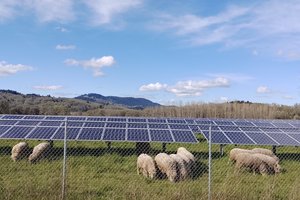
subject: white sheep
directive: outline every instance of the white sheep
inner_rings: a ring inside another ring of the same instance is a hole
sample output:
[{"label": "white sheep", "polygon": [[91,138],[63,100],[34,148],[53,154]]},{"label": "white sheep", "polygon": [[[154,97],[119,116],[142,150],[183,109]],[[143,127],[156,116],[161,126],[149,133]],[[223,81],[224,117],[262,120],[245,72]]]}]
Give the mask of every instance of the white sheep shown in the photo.
[{"label": "white sheep", "polygon": [[262,154],[267,155],[272,157],[277,161],[279,162],[279,159],[271,150],[263,148],[255,148],[251,150],[253,151],[253,152]]},{"label": "white sheep", "polygon": [[194,155],[185,148],[183,147],[179,147],[177,150],[177,154],[183,154],[187,157],[194,163],[196,159],[195,159]]},{"label": "white sheep", "polygon": [[177,150],[177,155],[178,155],[184,159],[187,163],[187,169],[189,177],[192,177],[193,176],[193,172],[195,167],[195,162],[196,160],[193,154],[189,152],[186,148],[182,147],[179,147]]},{"label": "white sheep", "polygon": [[258,158],[260,159],[267,164],[268,168],[268,173],[272,173],[270,174],[276,173],[276,174],[281,172],[281,166],[279,165],[279,161],[277,160],[273,157],[266,155],[258,153],[252,155],[259,157]]},{"label": "white sheep", "polygon": [[27,143],[25,142],[21,142],[17,144],[12,148],[11,155],[12,153],[11,157],[13,161],[16,161],[22,158],[26,157],[26,156],[29,150],[29,147]]},{"label": "white sheep", "polygon": [[137,172],[138,174],[142,173],[143,175],[144,176],[152,179],[156,177],[157,171],[156,165],[152,157],[146,154],[142,154],[138,156],[137,161]]},{"label": "white sheep", "polygon": [[34,147],[32,154],[28,157],[30,163],[34,163],[39,160],[43,158],[48,152],[51,148],[51,147],[50,143],[46,142],[42,142],[44,143],[41,143]]},{"label": "white sheep", "polygon": [[188,178],[189,177],[188,164],[184,159],[177,154],[171,154],[170,157],[174,159],[177,163],[178,167],[178,179],[180,180],[184,180]]},{"label": "white sheep", "polygon": [[164,153],[158,153],[160,154],[156,155],[154,159],[156,163],[158,168],[162,174],[166,175],[171,182],[177,182],[178,180],[178,172],[177,174],[178,169],[178,165],[176,161],[171,157],[168,154]]},{"label": "white sheep", "polygon": [[261,159],[255,154],[245,153],[240,153],[235,156],[236,161],[236,169],[240,169],[244,168],[249,169],[254,173],[257,172],[261,173],[263,175],[267,174],[268,170],[268,165]]},{"label": "white sheep", "polygon": [[236,156],[241,153],[246,153],[253,154],[253,151],[246,149],[237,148],[233,148],[230,152],[229,156],[229,160],[235,162],[236,160]]}]

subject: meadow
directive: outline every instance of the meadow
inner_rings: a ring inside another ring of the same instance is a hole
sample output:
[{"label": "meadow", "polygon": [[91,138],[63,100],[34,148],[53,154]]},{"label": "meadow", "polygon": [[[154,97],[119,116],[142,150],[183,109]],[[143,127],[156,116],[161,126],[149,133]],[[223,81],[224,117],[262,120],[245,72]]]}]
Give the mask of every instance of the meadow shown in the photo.
[{"label": "meadow", "polygon": [[[208,144],[202,137],[199,144],[167,144],[167,153],[174,153],[178,147],[183,146],[192,152],[197,158],[196,169],[193,179],[176,183],[171,183],[166,179],[149,180],[136,173],[136,160],[135,143],[113,143],[109,150],[104,142],[68,142],[67,177],[67,199],[133,199],[158,200],[207,199],[208,189]],[[218,145],[212,145],[212,199],[300,199],[300,177],[299,173],[300,161],[299,149],[295,147],[279,147],[277,151],[283,170],[282,174],[264,176],[250,173],[246,171],[236,172],[233,165],[228,162],[228,154],[233,145],[225,147],[225,155],[221,156]],[[0,140],[0,199],[37,199],[46,200],[61,199],[63,147],[63,142],[55,142],[53,150],[49,157],[35,164],[31,164],[25,159],[15,163],[10,158],[11,147],[19,141],[12,140]],[[163,150],[160,143],[151,143],[151,153],[152,157]],[[39,141],[28,141],[31,148]],[[252,149],[255,146],[238,146]]]}]

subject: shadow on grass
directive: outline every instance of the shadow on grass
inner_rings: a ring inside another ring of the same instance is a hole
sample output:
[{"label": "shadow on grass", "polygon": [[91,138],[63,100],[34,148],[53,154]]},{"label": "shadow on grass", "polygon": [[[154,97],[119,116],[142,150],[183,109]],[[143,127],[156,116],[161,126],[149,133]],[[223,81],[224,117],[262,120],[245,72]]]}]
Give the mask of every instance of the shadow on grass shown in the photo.
[{"label": "shadow on grass", "polygon": [[300,153],[278,153],[280,154],[276,154],[279,159],[282,160],[296,161],[300,161]]}]

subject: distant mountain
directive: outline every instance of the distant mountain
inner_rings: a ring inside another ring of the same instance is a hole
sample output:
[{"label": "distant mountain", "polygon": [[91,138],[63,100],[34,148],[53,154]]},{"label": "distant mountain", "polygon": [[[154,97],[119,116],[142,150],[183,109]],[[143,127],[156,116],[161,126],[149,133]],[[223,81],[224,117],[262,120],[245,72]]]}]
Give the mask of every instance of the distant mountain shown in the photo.
[{"label": "distant mountain", "polygon": [[149,107],[153,107],[160,106],[160,104],[156,103],[144,98],[125,97],[109,96],[104,96],[99,94],[93,93],[88,93],[90,94],[85,94],[74,98],[77,99],[78,99],[96,103],[108,104],[112,104],[124,106],[129,108],[138,109],[143,109]]}]

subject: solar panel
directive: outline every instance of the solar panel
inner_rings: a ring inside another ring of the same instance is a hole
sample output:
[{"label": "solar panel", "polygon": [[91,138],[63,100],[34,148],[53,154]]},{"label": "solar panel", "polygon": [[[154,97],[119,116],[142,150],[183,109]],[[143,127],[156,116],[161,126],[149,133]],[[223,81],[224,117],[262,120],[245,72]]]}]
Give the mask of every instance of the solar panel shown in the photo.
[{"label": "solar panel", "polygon": [[246,132],[249,137],[257,144],[264,145],[278,145],[278,143],[271,139],[269,136],[262,132]]},{"label": "solar panel", "polygon": [[166,124],[149,124],[149,128],[152,129],[169,129],[168,125]]},{"label": "solar panel", "polygon": [[[69,140],[75,140],[77,137],[79,133],[80,129],[81,128],[68,128],[67,131],[67,137],[65,137]],[[64,139],[65,129],[66,128],[59,128],[57,132],[55,134],[52,139],[57,140],[62,140]]]},{"label": "solar panel", "polygon": [[22,139],[26,137],[33,129],[33,127],[24,127],[20,126],[18,127],[13,127],[7,131],[7,132],[2,135],[1,134],[1,138],[12,139]]},{"label": "solar panel", "polygon": [[174,141],[176,142],[191,143],[196,143],[197,141],[197,140],[194,135],[191,131],[173,130],[172,129],[172,133],[174,137]]},{"label": "solar panel", "polygon": [[148,135],[148,130],[146,129],[128,129],[128,134],[127,139],[128,141],[145,142],[150,142],[149,133]]},{"label": "solar panel", "polygon": [[300,144],[300,143],[296,141],[288,135],[283,133],[271,133],[273,134],[269,134],[269,136],[280,143],[280,145],[296,145],[296,146]]},{"label": "solar panel", "polygon": [[[211,134],[211,142],[217,144],[232,144],[232,143],[222,132],[216,131],[212,131]],[[203,133],[206,139],[209,141],[209,131],[204,131]]]},{"label": "solar panel", "polygon": [[77,139],[79,140],[83,140],[98,141],[102,139],[102,135],[103,129],[101,128],[83,128]]},{"label": "solar panel", "polygon": [[125,141],[126,139],[126,130],[124,129],[105,129],[103,137],[104,142],[105,141]]},{"label": "solar panel", "polygon": [[50,140],[53,135],[57,129],[58,128],[52,127],[38,127],[32,131],[26,138],[31,139],[41,139]]},{"label": "solar panel", "polygon": [[244,133],[242,132],[233,132],[227,131],[223,133],[231,140],[233,144],[255,144],[255,142],[250,139],[251,138]]},{"label": "solar panel", "polygon": [[159,142],[174,142],[173,138],[172,137],[171,132],[168,130],[159,130],[153,129],[151,130],[150,131],[150,136],[152,141]]}]

